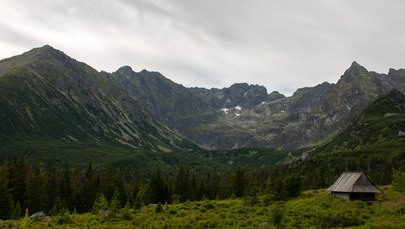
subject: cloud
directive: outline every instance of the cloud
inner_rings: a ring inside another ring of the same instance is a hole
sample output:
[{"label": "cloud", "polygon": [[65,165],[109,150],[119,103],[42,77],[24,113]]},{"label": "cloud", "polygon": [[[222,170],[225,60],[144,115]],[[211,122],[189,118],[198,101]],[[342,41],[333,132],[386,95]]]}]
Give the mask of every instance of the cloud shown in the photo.
[{"label": "cloud", "polygon": [[99,70],[114,71],[123,65],[130,65],[136,70],[146,69],[160,72],[174,81],[186,86],[225,87],[237,82],[245,82],[264,85],[269,91],[278,90],[289,95],[299,87],[312,86],[325,81],[335,82],[354,59],[369,69],[386,73],[389,67],[397,68],[404,67],[405,59],[405,32],[402,28],[404,19],[405,1],[395,0],[382,2],[375,0],[325,0],[292,1],[261,0],[245,1],[241,0],[203,1],[177,0],[168,1],[160,0],[118,0],[114,1],[100,0],[81,1],[77,0],[54,1],[50,0],[22,1],[2,0],[0,24],[0,58],[5,58],[44,44],[49,44],[65,52],[75,58],[85,62]]}]

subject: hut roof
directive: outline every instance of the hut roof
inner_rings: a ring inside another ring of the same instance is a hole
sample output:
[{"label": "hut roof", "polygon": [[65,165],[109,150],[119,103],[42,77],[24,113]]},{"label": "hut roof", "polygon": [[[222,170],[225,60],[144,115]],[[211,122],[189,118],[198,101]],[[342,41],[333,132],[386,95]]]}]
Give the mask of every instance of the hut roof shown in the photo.
[{"label": "hut roof", "polygon": [[347,173],[342,173],[332,186],[331,186],[327,189],[332,192],[346,192],[367,193],[380,193],[381,191],[371,184],[368,179],[366,175],[362,172],[351,172]]}]

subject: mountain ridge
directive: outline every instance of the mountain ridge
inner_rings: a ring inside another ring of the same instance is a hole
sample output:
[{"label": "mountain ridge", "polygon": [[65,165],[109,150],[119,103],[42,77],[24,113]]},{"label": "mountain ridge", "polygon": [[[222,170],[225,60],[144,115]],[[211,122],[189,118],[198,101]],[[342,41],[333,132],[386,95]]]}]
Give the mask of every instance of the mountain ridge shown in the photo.
[{"label": "mountain ridge", "polygon": [[[127,146],[139,144],[136,136],[139,135],[137,128],[157,128],[156,137],[166,152],[173,139],[186,139],[208,149],[224,149],[244,147],[291,149],[314,145],[319,141],[347,127],[351,119],[357,115],[376,98],[395,88],[401,92],[405,93],[405,69],[390,69],[387,75],[369,71],[354,61],[336,83],[325,82],[316,86],[297,89],[292,96],[287,97],[277,92],[268,93],[265,87],[258,85],[250,85],[246,83],[238,83],[222,89],[187,88],[168,79],[158,72],[150,72],[146,70],[135,72],[128,66],[124,66],[111,73],[97,71],[86,64],[78,61],[49,46],[44,46],[0,61],[0,79],[9,76],[19,76],[20,84],[13,85],[18,88],[25,84],[37,96],[46,100],[52,99],[52,92],[60,98],[53,101],[63,107],[58,110],[69,109],[62,106],[69,102],[71,111],[76,107],[83,107],[82,114],[91,114],[88,123],[94,123],[88,128],[99,131],[107,130],[106,135],[118,136]],[[28,70],[30,77],[21,73]],[[25,110],[26,120],[31,116]],[[138,126],[129,130],[128,126]],[[164,136],[172,136],[165,140]],[[155,150],[160,150],[156,145]]]},{"label": "mountain ridge", "polygon": [[[98,72],[89,66],[74,59],[48,46],[25,53],[19,56],[0,61],[3,73],[0,77],[0,117],[2,121],[0,125],[0,155],[3,160],[13,153],[34,152],[36,160],[43,161],[49,158],[57,158],[62,161],[67,155],[59,155],[63,148],[70,148],[70,157],[85,158],[92,157],[97,161],[98,151],[103,152],[106,158],[115,156],[115,160],[122,158],[138,160],[139,154],[148,151],[159,154],[175,151],[186,151],[190,148],[198,151],[198,147],[177,135],[172,131],[149,116],[147,112],[137,108],[137,101],[121,91],[108,74]],[[133,112],[127,112],[124,107],[124,103],[131,103],[134,108]],[[145,160],[148,162],[157,159],[153,156]],[[179,155],[172,155],[176,160],[180,160]],[[80,155],[86,151],[89,155]]]}]

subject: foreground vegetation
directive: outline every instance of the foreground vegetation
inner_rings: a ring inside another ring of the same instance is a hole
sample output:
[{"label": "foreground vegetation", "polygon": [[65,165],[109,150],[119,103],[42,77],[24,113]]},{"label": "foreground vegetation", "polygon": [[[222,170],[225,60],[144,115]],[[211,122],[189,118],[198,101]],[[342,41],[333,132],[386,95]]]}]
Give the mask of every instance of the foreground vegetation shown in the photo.
[{"label": "foreground vegetation", "polygon": [[337,227],[360,228],[405,228],[405,195],[393,190],[391,186],[380,187],[385,192],[378,197],[378,203],[368,204],[359,201],[349,202],[329,195],[326,190],[313,190],[304,192],[297,198],[286,201],[272,201],[267,195],[263,195],[254,200],[250,198],[235,198],[224,200],[206,200],[167,204],[152,204],[136,209],[128,207],[120,209],[99,210],[98,212],[81,214],[65,212],[59,215],[50,217],[38,217],[34,219],[25,218],[0,222],[0,227],[7,228],[17,227],[34,228],[88,228],[261,228],[333,228]]}]

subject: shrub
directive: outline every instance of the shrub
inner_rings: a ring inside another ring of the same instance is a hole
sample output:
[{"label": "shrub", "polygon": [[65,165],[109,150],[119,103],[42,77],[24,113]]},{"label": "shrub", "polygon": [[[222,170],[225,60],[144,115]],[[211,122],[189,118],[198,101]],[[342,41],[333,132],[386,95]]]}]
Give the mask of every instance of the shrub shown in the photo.
[{"label": "shrub", "polygon": [[277,228],[279,228],[281,225],[284,215],[283,203],[282,202],[279,202],[275,203],[273,208],[271,212],[271,221],[273,225]]},{"label": "shrub", "polygon": [[395,190],[401,192],[401,193],[405,193],[405,172],[398,171],[394,171],[392,184]]},{"label": "shrub", "polygon": [[155,208],[155,213],[158,213],[163,212],[163,208],[161,204],[159,203],[158,203]]}]

